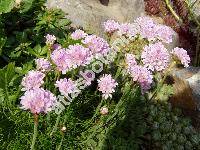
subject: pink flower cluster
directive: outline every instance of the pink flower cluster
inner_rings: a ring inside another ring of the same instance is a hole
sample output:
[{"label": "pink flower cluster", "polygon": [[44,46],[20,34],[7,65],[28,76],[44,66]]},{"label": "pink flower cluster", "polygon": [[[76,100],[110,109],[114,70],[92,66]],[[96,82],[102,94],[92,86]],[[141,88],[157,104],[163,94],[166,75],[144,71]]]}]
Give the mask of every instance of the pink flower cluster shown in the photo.
[{"label": "pink flower cluster", "polygon": [[83,41],[82,40],[83,44],[87,45],[85,46],[89,48],[92,54],[95,58],[100,58],[98,57],[106,56],[110,50],[109,44],[102,38],[99,37],[95,35],[88,35]]},{"label": "pink flower cluster", "polygon": [[118,30],[119,26],[119,23],[113,20],[106,20],[108,21],[104,22],[104,28],[105,32],[109,33],[113,33],[114,32],[117,30]]},{"label": "pink flower cluster", "polygon": [[138,82],[140,84],[142,91],[145,91],[151,88],[151,85],[153,81],[153,77],[150,71],[145,67],[137,65],[133,66],[132,66],[129,72],[134,82]]},{"label": "pink flower cluster", "polygon": [[190,58],[188,54],[187,55],[187,51],[182,48],[179,48],[177,47],[173,49],[171,53],[180,60],[182,64],[186,67],[188,67],[190,62]]},{"label": "pink flower cluster", "polygon": [[144,49],[141,55],[142,61],[144,65],[144,66],[153,71],[155,70],[157,71],[161,71],[167,68],[170,62],[170,56],[167,49],[164,46],[161,42],[157,42],[159,43],[151,44],[149,45],[144,47]]},{"label": "pink flower cluster", "polygon": [[39,71],[35,71],[31,70],[33,71],[29,71],[27,75],[22,79],[22,83],[21,83],[23,87],[22,90],[23,91],[29,90],[35,88],[39,88],[44,82],[43,80],[45,76],[46,75]]},{"label": "pink flower cluster", "polygon": [[[84,35],[82,41],[82,42],[84,46],[78,44],[74,45],[71,45],[66,49],[56,45],[54,50],[51,55],[52,62],[58,67],[56,68],[64,74],[72,69],[74,69],[80,66],[84,66],[90,64],[94,59],[95,58],[97,59],[108,55],[108,53],[110,50],[109,44],[102,38],[99,37],[95,35]],[[81,31],[76,31],[78,32],[77,34]],[[74,35],[76,32],[75,30]]]},{"label": "pink flower cluster", "polygon": [[138,34],[138,30],[137,29],[136,24],[126,23],[124,23],[120,25],[119,28],[118,35],[123,36],[121,35],[125,35],[129,37],[134,37]]},{"label": "pink flower cluster", "polygon": [[104,74],[98,81],[98,90],[102,92],[103,93],[102,97],[106,99],[110,98],[108,97],[112,98],[112,93],[115,92],[115,89],[118,84],[112,77],[110,74]]},{"label": "pink flower cluster", "polygon": [[72,69],[74,69],[80,66],[85,66],[85,65],[90,63],[92,59],[92,55],[90,50],[89,49],[84,47],[81,45],[71,45],[67,48],[69,49],[58,49],[54,50],[52,54],[51,53],[51,58],[54,64],[56,64],[58,70],[63,72],[61,73],[65,74],[67,70],[68,71]]},{"label": "pink flower cluster", "polygon": [[79,66],[83,66],[90,63],[92,58],[92,56],[91,51],[87,48],[84,47],[80,45],[70,45],[68,48],[67,53],[69,58],[68,59],[70,60],[68,60],[70,64],[70,68],[77,68]]},{"label": "pink flower cluster", "polygon": [[43,113],[47,113],[52,110],[56,102],[56,98],[50,91],[42,89],[43,88],[35,88],[30,90],[29,90],[25,92],[25,94],[19,99],[21,99],[20,103],[22,106],[21,108],[26,110],[30,110],[32,113],[36,114]]},{"label": "pink flower cluster", "polygon": [[61,70],[64,75],[68,69],[69,71],[69,66],[70,68],[69,63],[71,63],[67,60],[69,60],[69,57],[66,50],[64,48],[62,49],[56,49],[52,52],[51,57],[51,59],[55,65],[56,65],[58,70],[59,70],[60,72]]},{"label": "pink flower cluster", "polygon": [[138,27],[139,33],[143,38],[147,38],[149,40],[154,40],[158,39],[165,43],[171,43],[173,39],[173,36],[175,33],[172,28],[168,27],[169,26],[161,25],[156,23],[149,17],[140,17],[136,19],[135,22],[139,28]]},{"label": "pink flower cluster", "polygon": [[45,36],[46,40],[46,44],[49,45],[53,45],[56,40],[56,37],[53,35],[48,34]]},{"label": "pink flower cluster", "polygon": [[77,92],[78,89],[76,84],[75,81],[74,81],[70,79],[64,78],[65,79],[60,79],[58,82],[57,80],[55,86],[59,88],[59,90],[61,93],[62,94],[65,96],[69,96],[67,95],[70,94]]},{"label": "pink flower cluster", "polygon": [[133,66],[137,65],[136,58],[135,60],[135,55],[131,54],[127,53],[129,54],[126,54],[126,58],[127,70],[130,71]]},{"label": "pink flower cluster", "polygon": [[71,35],[72,39],[77,40],[85,38],[87,35],[83,30],[77,29],[79,30],[74,31]]},{"label": "pink flower cluster", "polygon": [[39,70],[43,72],[50,71],[51,69],[51,65],[49,61],[47,59],[43,58],[40,58],[35,60],[36,64],[37,71],[38,70]]},{"label": "pink flower cluster", "polygon": [[126,58],[127,70],[130,75],[131,75],[132,79],[134,82],[138,82],[140,84],[142,91],[143,92],[151,88],[151,85],[153,81],[153,77],[150,71],[145,67],[138,65],[137,64],[135,57],[135,55],[131,54],[126,54]]},{"label": "pink flower cluster", "polygon": [[[173,38],[173,36],[175,33],[172,28],[168,27],[164,25],[157,24],[149,17],[139,17],[133,22],[135,23],[126,23],[120,24],[116,22],[113,20],[109,20],[103,24],[106,32],[111,33],[115,31],[118,31],[118,35],[122,36],[123,35],[124,35],[130,38],[130,37],[134,37],[139,34],[142,38],[145,38],[151,41],[153,40],[154,41],[158,39],[165,43],[169,43],[172,42]],[[117,24],[119,25],[116,25]]]}]

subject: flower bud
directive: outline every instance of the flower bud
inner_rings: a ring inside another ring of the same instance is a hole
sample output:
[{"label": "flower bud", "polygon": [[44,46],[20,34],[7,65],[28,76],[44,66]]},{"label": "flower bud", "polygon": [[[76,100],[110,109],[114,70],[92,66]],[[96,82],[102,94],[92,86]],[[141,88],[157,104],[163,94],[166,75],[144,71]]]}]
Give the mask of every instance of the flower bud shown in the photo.
[{"label": "flower bud", "polygon": [[66,132],[67,129],[64,125],[61,129],[62,132]]},{"label": "flower bud", "polygon": [[107,115],[109,111],[108,112],[108,108],[104,106],[104,108],[103,106],[100,110],[100,114],[103,115]]}]

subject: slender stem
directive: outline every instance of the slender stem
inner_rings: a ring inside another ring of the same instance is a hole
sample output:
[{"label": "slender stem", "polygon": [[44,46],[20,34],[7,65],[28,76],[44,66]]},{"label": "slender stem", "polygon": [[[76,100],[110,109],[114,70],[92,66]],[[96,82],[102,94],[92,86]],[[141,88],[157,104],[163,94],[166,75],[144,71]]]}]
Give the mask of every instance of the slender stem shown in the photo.
[{"label": "slender stem", "polygon": [[34,148],[37,136],[38,132],[38,119],[39,115],[38,114],[34,114],[34,132],[31,146],[31,150],[34,150]]},{"label": "slender stem", "polygon": [[182,20],[176,13],[173,9],[171,5],[170,4],[169,0],[165,0],[165,2],[168,8],[172,14],[176,19],[178,21],[182,22]]},{"label": "slender stem", "polygon": [[91,120],[92,122],[97,115],[102,105],[104,100],[102,99],[95,112],[95,113],[92,118]]},{"label": "slender stem", "polygon": [[58,125],[58,124],[60,120],[61,115],[60,113],[57,117],[56,122],[51,133],[50,134],[51,137],[55,131],[56,132]]},{"label": "slender stem", "polygon": [[60,150],[64,139],[64,133],[62,133],[62,138],[60,143],[57,149],[58,150]]}]

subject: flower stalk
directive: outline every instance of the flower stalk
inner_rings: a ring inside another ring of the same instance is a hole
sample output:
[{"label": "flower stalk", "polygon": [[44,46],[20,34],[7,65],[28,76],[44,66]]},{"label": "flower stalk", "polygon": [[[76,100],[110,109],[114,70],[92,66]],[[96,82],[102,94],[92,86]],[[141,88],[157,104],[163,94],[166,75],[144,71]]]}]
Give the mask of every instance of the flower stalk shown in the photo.
[{"label": "flower stalk", "polygon": [[38,132],[38,121],[39,115],[38,114],[34,114],[34,132],[32,141],[31,148],[29,149],[34,150],[35,148],[34,147],[35,145]]}]

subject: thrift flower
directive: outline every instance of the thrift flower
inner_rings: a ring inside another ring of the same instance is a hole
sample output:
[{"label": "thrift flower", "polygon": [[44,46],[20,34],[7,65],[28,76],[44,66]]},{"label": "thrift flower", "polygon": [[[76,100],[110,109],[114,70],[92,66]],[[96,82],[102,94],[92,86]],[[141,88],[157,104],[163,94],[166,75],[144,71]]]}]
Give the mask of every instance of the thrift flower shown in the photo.
[{"label": "thrift flower", "polygon": [[115,92],[115,89],[118,84],[112,77],[110,74],[104,74],[98,81],[98,90],[102,92],[103,94],[103,96],[102,94],[103,98],[108,99],[110,96],[112,99],[112,93]]},{"label": "thrift flower", "polygon": [[77,40],[85,38],[87,35],[83,30],[77,29],[79,30],[74,31],[71,35],[72,39]]},{"label": "thrift flower", "polygon": [[140,84],[142,91],[145,91],[151,88],[151,85],[153,81],[153,77],[151,73],[147,68],[143,67],[144,66],[134,65],[136,66],[132,66],[130,69],[130,74],[134,82],[138,82]]},{"label": "thrift flower", "polygon": [[62,49],[61,45],[59,44],[53,44],[53,50],[57,50]]},{"label": "thrift flower", "polygon": [[114,32],[117,30],[118,30],[119,26],[119,23],[113,20],[106,20],[108,21],[104,22],[104,28],[105,32],[109,33],[113,33]]},{"label": "thrift flower", "polygon": [[121,24],[119,27],[118,35],[120,36],[124,35],[129,37],[133,37],[138,33],[136,24],[124,23],[125,24]]},{"label": "thrift flower", "polygon": [[155,30],[157,26],[154,22],[150,17],[141,17],[137,18],[134,22],[136,25],[137,23],[139,33],[142,37],[143,38],[147,38],[149,40],[155,40],[155,39],[157,35],[157,34],[156,30]]},{"label": "thrift flower", "polygon": [[22,83],[21,83],[23,87],[22,90],[22,91],[29,90],[35,88],[39,88],[44,82],[43,80],[45,76],[46,75],[39,71],[35,71],[31,70],[33,71],[29,71],[27,75],[22,79]]},{"label": "thrift flower", "polygon": [[91,53],[89,49],[84,47],[80,45],[70,45],[68,49],[67,54],[69,57],[70,63],[70,67],[75,68],[77,68],[79,66],[83,66],[90,63],[90,62],[92,58],[92,57]]},{"label": "thrift flower", "polygon": [[126,62],[128,71],[132,70],[131,69],[131,67],[132,67],[136,65],[137,65],[136,58],[135,60],[135,55],[131,54],[127,53],[129,54],[126,54]]},{"label": "thrift flower", "polygon": [[30,110],[31,112],[35,114],[44,113],[50,112],[54,106],[56,102],[56,98],[50,91],[42,89],[43,88],[35,88],[30,90],[29,90],[24,93],[24,95],[19,99],[21,99],[20,103],[22,106],[21,108],[26,110]]},{"label": "thrift flower", "polygon": [[161,71],[167,68],[169,64],[170,60],[170,56],[167,49],[164,46],[161,42],[157,42],[159,43],[151,44],[149,46],[145,46],[143,51],[141,55],[142,61],[144,65],[144,66],[153,71],[155,70],[157,71]]},{"label": "thrift flower", "polygon": [[157,33],[156,34],[157,38],[161,40],[162,42],[167,43],[171,43],[173,40],[173,36],[175,33],[173,29],[167,26],[163,25],[157,25],[156,29],[155,29]]},{"label": "thrift flower", "polygon": [[49,61],[47,59],[43,58],[40,58],[35,60],[36,64],[36,66],[37,70],[41,70],[43,72],[52,70],[51,69],[51,65]]},{"label": "thrift flower", "polygon": [[64,79],[60,79],[58,82],[57,80],[55,86],[59,88],[60,93],[64,95],[64,96],[68,96],[66,95],[71,94],[77,92],[78,88],[77,90],[77,85],[76,84],[73,80],[65,78]]},{"label": "thrift flower", "polygon": [[56,37],[53,35],[48,34],[45,36],[46,40],[46,44],[49,45],[53,45],[56,40]]},{"label": "thrift flower", "polygon": [[65,49],[56,49],[56,51],[55,49],[51,55],[51,58],[53,62],[57,67],[57,68],[60,72],[61,70],[63,74],[65,74],[67,70],[68,71],[70,68],[70,63],[69,56],[66,51]]},{"label": "thrift flower", "polygon": [[89,48],[93,56],[94,54],[95,58],[98,58],[102,56],[106,56],[110,50],[109,44],[102,38],[98,37],[95,35],[88,35],[82,42]]},{"label": "thrift flower", "polygon": [[190,62],[190,58],[188,54],[187,55],[187,51],[182,48],[179,48],[177,47],[173,49],[171,53],[180,60],[182,64],[186,67],[188,67]]}]

